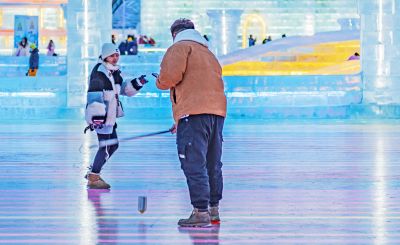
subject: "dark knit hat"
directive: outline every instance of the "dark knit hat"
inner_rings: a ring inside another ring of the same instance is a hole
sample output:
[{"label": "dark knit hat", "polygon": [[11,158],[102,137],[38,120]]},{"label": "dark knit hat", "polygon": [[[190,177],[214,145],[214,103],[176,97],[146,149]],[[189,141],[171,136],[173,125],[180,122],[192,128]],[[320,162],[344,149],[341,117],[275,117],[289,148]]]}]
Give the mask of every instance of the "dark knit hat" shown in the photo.
[{"label": "dark knit hat", "polygon": [[172,33],[177,32],[188,29],[195,29],[194,24],[191,20],[183,18],[182,18],[175,20],[173,24],[172,24],[170,28],[171,34],[174,34]]}]

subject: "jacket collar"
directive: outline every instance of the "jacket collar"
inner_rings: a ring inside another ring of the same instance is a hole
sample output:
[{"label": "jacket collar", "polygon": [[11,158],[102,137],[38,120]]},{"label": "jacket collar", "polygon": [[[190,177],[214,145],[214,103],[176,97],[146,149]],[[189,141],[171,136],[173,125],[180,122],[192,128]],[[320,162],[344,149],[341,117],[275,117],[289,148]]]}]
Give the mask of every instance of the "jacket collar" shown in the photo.
[{"label": "jacket collar", "polygon": [[189,29],[182,31],[177,34],[174,40],[174,44],[180,41],[193,41],[198,43],[206,47],[208,47],[208,43],[206,39],[196,30],[192,29]]},{"label": "jacket collar", "polygon": [[110,76],[113,72],[120,69],[121,68],[117,65],[115,66],[100,59],[98,59],[98,63],[102,64],[98,67],[97,71],[104,73],[106,76]]},{"label": "jacket collar", "polygon": [[117,65],[113,65],[107,62],[103,61],[102,64],[108,71],[113,72],[118,70],[121,68]]}]

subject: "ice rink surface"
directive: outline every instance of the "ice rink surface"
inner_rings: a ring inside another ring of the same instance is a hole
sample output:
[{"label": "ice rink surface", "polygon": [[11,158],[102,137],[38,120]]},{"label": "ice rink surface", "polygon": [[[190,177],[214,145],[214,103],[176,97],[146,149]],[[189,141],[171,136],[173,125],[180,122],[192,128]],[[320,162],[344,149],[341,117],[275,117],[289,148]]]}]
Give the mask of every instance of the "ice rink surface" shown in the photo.
[{"label": "ice rink surface", "polygon": [[[186,184],[176,153],[175,136],[168,134],[150,137],[121,143],[119,149],[106,165],[102,177],[113,186],[110,191],[94,191],[86,189],[86,182],[83,176],[96,150],[88,150],[86,146],[96,143],[95,134],[83,135],[84,122],[63,120],[1,121],[0,133],[0,243],[5,244],[234,244],[400,244],[400,148],[400,127],[397,121],[346,121],[330,120],[290,121],[232,120],[228,119],[225,124],[223,161],[224,185],[224,196],[220,206],[222,223],[209,228],[179,229],[176,224],[178,219],[187,217],[191,210]],[[151,121],[152,120],[120,120],[118,133],[121,138],[168,129],[171,123],[167,120]],[[144,215],[137,212],[138,196],[147,196],[148,206]],[[81,154],[78,149],[82,143],[84,147]]]}]

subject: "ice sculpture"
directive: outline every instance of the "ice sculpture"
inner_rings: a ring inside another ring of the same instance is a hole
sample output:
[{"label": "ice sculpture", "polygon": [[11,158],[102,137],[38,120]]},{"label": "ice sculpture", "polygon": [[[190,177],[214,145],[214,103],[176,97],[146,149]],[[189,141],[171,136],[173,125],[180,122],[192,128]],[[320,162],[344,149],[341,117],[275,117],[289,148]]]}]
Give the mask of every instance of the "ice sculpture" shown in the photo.
[{"label": "ice sculpture", "polygon": [[400,16],[400,0],[359,0],[359,11],[361,18],[361,45],[362,55],[361,53],[364,87],[364,95],[365,103],[384,104],[396,104],[400,102],[400,85],[399,81],[400,79],[399,60],[400,28],[397,21]]},{"label": "ice sculpture", "polygon": [[243,10],[237,10],[231,9],[229,10],[208,10],[207,13],[212,23],[213,28],[211,36],[213,37],[211,41],[211,50],[213,50],[216,55],[223,55],[238,49],[237,38],[237,30],[240,23],[241,17]]},{"label": "ice sculpture", "polygon": [[337,42],[353,40],[358,40],[360,36],[359,30],[352,30],[348,31],[341,31],[318,33],[312,36],[294,36],[281,39],[272,42],[267,45],[257,45],[249,48],[243,49],[238,50],[225,55],[220,55],[219,60],[222,65],[226,65],[245,60],[256,60],[263,56],[268,52],[281,51],[296,47],[311,45],[322,43]]},{"label": "ice sculpture", "polygon": [[[243,11],[239,24],[236,28],[237,32],[236,40],[244,35],[248,37],[249,31],[260,30],[259,21],[251,22],[248,30],[245,29],[246,18],[252,16],[256,16],[264,21],[266,25],[264,32],[272,36],[273,40],[280,38],[284,32],[287,36],[310,35],[321,32],[336,31],[340,29],[340,25],[337,19],[345,19],[358,18],[357,11],[357,0],[249,0],[212,0],[202,1],[170,0],[166,1],[158,0],[141,1],[141,32],[156,37],[157,44],[167,48],[171,43],[171,38],[168,29],[175,19],[185,17],[193,20],[198,30],[212,39],[217,36],[209,34],[217,29],[208,13],[211,11],[222,11],[239,10]],[[258,45],[265,38],[258,33],[253,33],[258,40]],[[228,19],[232,14],[226,12]],[[165,13],[161,19],[160,13]],[[241,42],[236,44],[241,47]],[[227,29],[228,31],[233,32],[233,30]]]},{"label": "ice sculpture", "polygon": [[84,105],[85,101],[85,95],[87,88],[87,78],[89,75],[91,66],[95,63],[100,52],[101,44],[105,42],[111,42],[112,14],[111,7],[108,8],[103,6],[112,6],[111,0],[69,0],[67,8],[68,45],[67,48],[68,52],[67,56],[68,72],[68,99],[67,101],[68,107],[80,107]]}]

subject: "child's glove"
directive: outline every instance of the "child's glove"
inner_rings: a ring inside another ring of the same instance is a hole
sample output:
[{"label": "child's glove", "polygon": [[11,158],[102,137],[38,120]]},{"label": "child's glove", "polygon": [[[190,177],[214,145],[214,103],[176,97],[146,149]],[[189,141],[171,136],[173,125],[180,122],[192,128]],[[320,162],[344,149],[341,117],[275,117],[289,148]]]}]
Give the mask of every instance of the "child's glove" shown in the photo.
[{"label": "child's glove", "polygon": [[132,86],[137,90],[140,90],[143,86],[145,84],[149,82],[147,81],[149,80],[145,79],[146,75],[143,75],[137,78],[135,78],[132,80],[131,81]]},{"label": "child's glove", "polygon": [[145,80],[146,75],[142,75],[138,78],[138,82],[139,81],[141,85],[143,85],[149,82],[146,78]]}]

